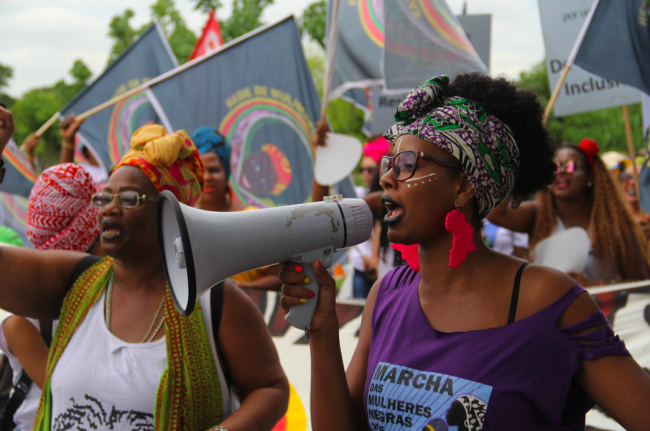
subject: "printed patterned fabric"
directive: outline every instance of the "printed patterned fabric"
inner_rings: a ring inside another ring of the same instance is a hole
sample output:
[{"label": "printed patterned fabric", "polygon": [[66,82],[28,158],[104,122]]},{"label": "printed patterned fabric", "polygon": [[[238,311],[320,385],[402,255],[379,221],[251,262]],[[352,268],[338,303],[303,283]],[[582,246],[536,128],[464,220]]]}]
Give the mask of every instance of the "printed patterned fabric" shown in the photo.
[{"label": "printed patterned fabric", "polygon": [[183,130],[168,135],[162,125],[148,125],[140,128],[133,135],[131,141],[131,149],[122,159],[115,169],[125,165],[135,166],[141,169],[152,182],[159,192],[166,190],[171,191],[179,201],[190,206],[194,206],[200,198],[203,182],[203,166],[196,146]]},{"label": "printed patterned fabric", "polygon": [[69,163],[54,166],[44,171],[37,180],[30,194],[29,200],[28,213],[27,235],[36,248],[42,250],[70,250],[84,252],[93,244],[99,232],[99,226],[97,220],[98,209],[92,206],[91,197],[96,191],[96,186],[91,176],[85,169],[78,165]]},{"label": "printed patterned fabric", "polygon": [[[188,317],[182,317],[175,309],[168,287],[165,294],[165,325],[168,367],[163,374],[154,404],[154,431],[181,430],[186,431],[205,430],[223,421],[223,405],[221,385],[201,307],[200,301],[197,301],[195,311]],[[85,320],[91,308],[100,297],[113,270],[113,258],[107,257],[97,263],[83,273],[77,280],[64,299],[59,320],[52,342],[46,368],[46,378],[33,430],[50,431],[52,417],[52,397],[50,388],[52,375],[57,364],[75,332]]]},{"label": "printed patterned fabric", "polygon": [[519,151],[510,128],[493,115],[488,115],[482,107],[470,100],[459,97],[444,98],[443,93],[449,82],[449,78],[443,75],[429,79],[410,92],[398,107],[395,116],[396,123],[384,136],[394,144],[399,136],[410,134],[435,144],[447,151],[460,161],[467,176],[475,190],[481,219],[485,218],[489,212],[511,194],[516,184],[519,165]]},{"label": "printed patterned fabric", "polygon": [[197,147],[200,154],[204,154],[208,152],[213,152],[218,156],[226,175],[226,179],[230,178],[231,164],[231,146],[227,143],[226,139],[216,128],[208,126],[203,126],[194,131],[192,135],[192,139]]}]

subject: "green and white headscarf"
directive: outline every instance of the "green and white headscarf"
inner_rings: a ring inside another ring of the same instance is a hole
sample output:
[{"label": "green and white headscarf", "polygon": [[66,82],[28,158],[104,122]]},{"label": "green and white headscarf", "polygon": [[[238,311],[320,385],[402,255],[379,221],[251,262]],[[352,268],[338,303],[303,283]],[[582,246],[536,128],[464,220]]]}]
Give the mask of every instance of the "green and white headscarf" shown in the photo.
[{"label": "green and white headscarf", "polygon": [[437,145],[447,151],[460,161],[467,176],[475,190],[479,215],[482,220],[490,211],[509,196],[515,187],[519,165],[519,151],[510,128],[493,115],[488,115],[482,107],[473,101],[460,97],[444,98],[443,93],[449,83],[449,78],[445,75],[429,79],[410,92],[398,107],[395,116],[396,123],[384,136],[393,143],[402,135],[410,134]]}]

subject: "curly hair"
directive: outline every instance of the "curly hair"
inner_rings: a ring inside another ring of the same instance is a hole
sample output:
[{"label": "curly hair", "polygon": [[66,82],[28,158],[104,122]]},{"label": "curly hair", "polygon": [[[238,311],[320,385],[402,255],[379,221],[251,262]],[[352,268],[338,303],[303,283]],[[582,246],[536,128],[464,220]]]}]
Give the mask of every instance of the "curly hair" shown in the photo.
[{"label": "curly hair", "polygon": [[[576,150],[582,155],[587,173],[593,173],[593,186],[587,189],[588,197],[591,207],[588,232],[591,239],[595,256],[604,264],[615,270],[617,279],[621,279],[627,257],[626,252],[631,241],[637,241],[643,254],[646,267],[650,268],[649,247],[640,227],[634,220],[627,204],[622,195],[620,188],[611,176],[600,157],[594,156],[594,170],[590,168],[586,155],[580,147],[570,143],[563,143],[560,148],[570,148]],[[558,214],[555,199],[552,193],[547,189],[538,195],[539,208],[535,223],[530,240],[531,251],[542,240],[550,236],[557,223]]]},{"label": "curly hair", "polygon": [[444,93],[444,97],[450,97],[459,96],[473,101],[482,106],[488,114],[494,115],[511,129],[520,153],[520,165],[517,182],[513,191],[514,205],[527,199],[550,184],[554,181],[555,164],[553,160],[556,148],[551,137],[542,122],[543,110],[534,93],[518,89],[514,83],[504,78],[495,78],[479,73],[461,74],[447,87]]}]

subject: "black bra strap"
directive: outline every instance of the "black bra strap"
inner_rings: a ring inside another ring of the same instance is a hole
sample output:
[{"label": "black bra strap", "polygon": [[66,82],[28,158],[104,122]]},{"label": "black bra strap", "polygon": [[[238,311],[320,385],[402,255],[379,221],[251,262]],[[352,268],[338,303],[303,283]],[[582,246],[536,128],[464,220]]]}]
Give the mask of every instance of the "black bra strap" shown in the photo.
[{"label": "black bra strap", "polygon": [[507,323],[508,325],[514,322],[516,314],[519,294],[521,277],[524,270],[529,264],[528,261],[521,266],[516,274],[513,288],[508,319]]}]

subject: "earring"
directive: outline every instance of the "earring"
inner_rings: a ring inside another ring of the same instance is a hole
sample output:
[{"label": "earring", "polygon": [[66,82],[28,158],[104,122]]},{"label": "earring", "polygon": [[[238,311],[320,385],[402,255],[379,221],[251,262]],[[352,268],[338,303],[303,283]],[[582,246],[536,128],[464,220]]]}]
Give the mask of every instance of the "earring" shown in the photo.
[{"label": "earring", "polygon": [[588,187],[592,187],[593,185],[593,184],[590,180],[587,184]]},{"label": "earring", "polygon": [[460,205],[456,203],[456,209],[452,210],[447,216],[445,222],[445,228],[453,234],[453,245],[450,254],[449,266],[456,269],[466,258],[468,254],[476,249],[473,240],[473,234],[474,230],[473,226],[466,221],[465,214],[459,211]]}]

